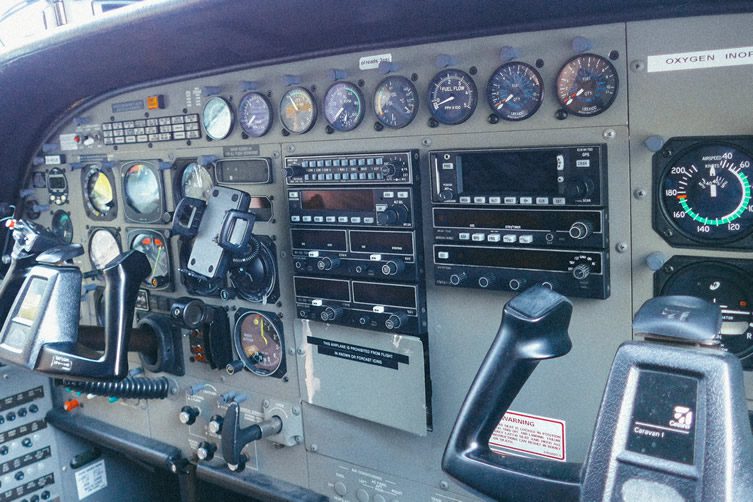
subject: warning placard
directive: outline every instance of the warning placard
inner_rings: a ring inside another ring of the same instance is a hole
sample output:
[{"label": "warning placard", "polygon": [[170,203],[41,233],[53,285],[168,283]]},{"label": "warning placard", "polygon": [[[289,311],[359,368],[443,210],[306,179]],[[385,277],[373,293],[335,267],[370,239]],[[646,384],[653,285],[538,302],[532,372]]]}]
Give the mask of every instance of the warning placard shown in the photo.
[{"label": "warning placard", "polygon": [[490,450],[505,453],[515,452],[520,452],[559,461],[566,461],[566,426],[565,421],[511,411],[508,411],[503,417],[493,433],[489,441]]}]

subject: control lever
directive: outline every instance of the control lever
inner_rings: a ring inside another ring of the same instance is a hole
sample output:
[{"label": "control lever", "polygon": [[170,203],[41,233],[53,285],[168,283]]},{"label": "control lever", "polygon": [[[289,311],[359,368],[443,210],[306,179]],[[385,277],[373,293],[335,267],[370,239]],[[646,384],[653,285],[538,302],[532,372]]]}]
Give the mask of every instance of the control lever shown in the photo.
[{"label": "control lever", "polygon": [[[547,497],[556,500],[578,499],[580,465],[514,458],[506,458],[490,451],[488,440],[520,390],[541,360],[559,357],[568,353],[572,346],[567,330],[572,312],[572,304],[565,297],[542,286],[534,286],[511,300],[505,305],[500,328],[476,376],[460,411],[443,456],[442,466],[445,471],[460,481],[495,499],[512,499],[524,492],[532,501]],[[523,461],[528,472],[523,473],[519,467]],[[535,472],[547,478],[532,477],[529,472]]]},{"label": "control lever", "polygon": [[282,429],[282,420],[276,416],[245,428],[240,428],[240,408],[238,402],[231,402],[221,426],[222,436],[221,440],[222,454],[231,471],[238,472],[243,470],[248,459],[242,452],[243,448],[250,443],[271,435],[278,434]]}]

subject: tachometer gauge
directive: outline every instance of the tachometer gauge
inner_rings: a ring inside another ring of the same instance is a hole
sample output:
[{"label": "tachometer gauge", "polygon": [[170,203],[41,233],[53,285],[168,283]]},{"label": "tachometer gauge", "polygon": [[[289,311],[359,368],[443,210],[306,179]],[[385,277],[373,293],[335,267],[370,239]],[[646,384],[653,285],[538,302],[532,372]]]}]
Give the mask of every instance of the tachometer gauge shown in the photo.
[{"label": "tachometer gauge", "polygon": [[272,115],[271,106],[266,97],[254,91],[243,96],[240,101],[238,106],[239,122],[244,132],[251,137],[261,137],[267,133],[272,123]]},{"label": "tachometer gauge", "polygon": [[73,239],[73,226],[70,215],[67,211],[59,210],[52,215],[51,231],[66,244],[70,244]]},{"label": "tachometer gauge", "polygon": [[230,104],[223,98],[216,96],[210,98],[206,103],[203,110],[202,123],[207,134],[211,139],[217,140],[221,140],[227,137],[232,130],[234,119],[233,112]]},{"label": "tachometer gauge", "polygon": [[510,62],[499,67],[492,75],[487,86],[487,101],[496,115],[504,120],[513,121],[518,121],[526,119],[533,115],[540,107],[542,100],[543,87],[540,74],[530,65],[519,62]]},{"label": "tachometer gauge", "polygon": [[123,189],[125,197],[125,214],[131,221],[149,223],[159,221],[162,215],[162,191],[160,178],[161,174],[155,166],[150,163],[142,162],[134,162],[123,166]]},{"label": "tachometer gauge", "polygon": [[280,370],[283,364],[284,354],[284,344],[278,323],[272,320],[272,315],[255,311],[246,311],[237,318],[234,331],[234,341],[236,350],[247,369],[259,376],[271,376]]},{"label": "tachometer gauge", "polygon": [[592,54],[582,54],[571,59],[561,68],[556,79],[557,85],[557,96],[560,103],[568,112],[578,116],[592,116],[602,113],[610,107],[616,98],[619,82],[615,67],[606,59],[600,56]]},{"label": "tachometer gauge", "polygon": [[151,271],[148,277],[144,281],[144,285],[153,288],[162,288],[168,286],[170,282],[170,263],[166,240],[164,236],[158,232],[145,230],[137,233],[131,240],[131,249],[139,251],[145,254],[151,266]]},{"label": "tachometer gauge", "polygon": [[114,230],[103,228],[99,228],[92,231],[89,236],[88,243],[88,254],[94,270],[101,270],[111,261],[121,254],[121,247]]},{"label": "tachometer gauge", "polygon": [[210,193],[214,186],[211,175],[207,169],[197,163],[192,162],[183,169],[181,176],[181,192],[183,197],[188,197],[200,199],[207,201]]},{"label": "tachometer gauge", "polygon": [[112,175],[96,165],[90,165],[82,170],[82,186],[86,213],[90,218],[98,220],[111,220],[116,216],[117,210],[117,206],[115,198],[114,186]]},{"label": "tachometer gauge", "polygon": [[374,110],[379,122],[388,127],[396,129],[403,128],[412,122],[418,111],[418,98],[416,88],[410,80],[401,76],[390,76],[379,82],[374,95]]},{"label": "tachometer gauge", "polygon": [[435,119],[443,124],[454,125],[465,122],[473,113],[476,107],[478,98],[476,85],[470,75],[460,70],[447,69],[442,71],[435,75],[429,85],[429,92],[428,96],[430,112]]},{"label": "tachometer gauge", "polygon": [[349,82],[337,82],[330,87],[325,95],[324,102],[324,110],[325,116],[329,124],[336,130],[345,132],[355,129],[363,119],[365,111],[365,107],[363,94],[357,86]]},{"label": "tachometer gauge", "polygon": [[704,141],[680,151],[666,163],[659,181],[659,199],[665,219],[680,233],[691,240],[701,243],[721,243],[735,241],[751,234],[753,230],[753,206],[751,200],[750,176],[753,159],[749,153],[732,144],[712,141]]},{"label": "tachometer gauge", "polygon": [[315,123],[317,115],[317,110],[314,98],[310,92],[306,89],[301,87],[296,87],[287,91],[280,102],[280,118],[285,129],[291,133],[300,134],[307,132]]}]

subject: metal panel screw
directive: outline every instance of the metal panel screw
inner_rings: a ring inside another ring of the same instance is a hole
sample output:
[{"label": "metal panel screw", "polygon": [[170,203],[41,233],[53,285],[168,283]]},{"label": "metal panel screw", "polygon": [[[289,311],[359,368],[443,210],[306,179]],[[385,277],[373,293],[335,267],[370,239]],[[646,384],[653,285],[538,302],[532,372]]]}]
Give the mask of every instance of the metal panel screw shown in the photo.
[{"label": "metal panel screw", "polygon": [[267,400],[265,399],[262,404],[264,408],[269,408],[270,404],[269,400]]},{"label": "metal panel screw", "polygon": [[638,188],[634,190],[633,194],[635,198],[639,200],[643,199],[647,196],[647,192],[646,189],[642,188]]},{"label": "metal panel screw", "polygon": [[287,148],[288,152],[293,153],[291,152],[295,152],[296,148],[295,145],[291,145],[293,144],[287,146]]},{"label": "metal panel screw", "polygon": [[427,147],[430,146],[431,146],[432,142],[431,138],[423,138],[422,141],[422,145]]},{"label": "metal panel screw", "polygon": [[292,409],[292,413],[297,416],[298,415],[300,415],[301,411],[299,407],[298,406],[294,406]]},{"label": "metal panel screw", "polygon": [[644,70],[645,69],[645,65],[643,61],[639,60],[635,60],[630,63],[630,69],[635,72],[639,72]]},{"label": "metal panel screw", "polygon": [[318,445],[314,444],[311,444],[310,449],[311,452],[317,452],[318,450]]},{"label": "metal panel screw", "polygon": [[616,244],[616,248],[617,252],[622,253],[626,252],[628,249],[628,244],[625,242],[620,242]]},{"label": "metal panel screw", "polygon": [[441,481],[440,484],[440,488],[443,490],[449,490],[449,483],[446,481]]},{"label": "metal panel screw", "polygon": [[605,129],[602,135],[604,139],[610,140],[615,138],[616,136],[616,131],[612,129]]}]

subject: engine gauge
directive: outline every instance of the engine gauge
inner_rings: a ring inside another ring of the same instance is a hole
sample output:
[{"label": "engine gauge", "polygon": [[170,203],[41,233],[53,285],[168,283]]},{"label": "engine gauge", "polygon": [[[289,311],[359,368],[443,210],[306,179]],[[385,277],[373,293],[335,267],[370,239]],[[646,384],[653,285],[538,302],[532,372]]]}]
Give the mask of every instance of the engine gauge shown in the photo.
[{"label": "engine gauge", "polygon": [[592,54],[583,54],[570,59],[560,70],[557,77],[557,96],[560,103],[568,112],[578,116],[592,116],[600,114],[609,108],[615,100],[618,91],[619,81],[615,67],[606,59],[600,56]]},{"label": "engine gauge", "polygon": [[[719,338],[722,348],[736,355],[742,359],[753,355],[753,290],[750,272],[746,272],[735,264],[743,264],[744,260],[732,260],[728,262],[714,259],[710,260],[685,257],[674,257],[670,262],[673,272],[665,279],[661,278],[664,272],[658,272],[661,289],[657,292],[661,295],[688,295],[702,298],[712,302],[720,307],[723,321]],[[745,265],[750,269],[750,261]]]},{"label": "engine gauge", "polygon": [[431,114],[438,121],[444,124],[455,125],[465,122],[473,113],[476,107],[478,98],[476,85],[470,75],[460,70],[449,69],[442,71],[435,75],[429,85],[428,101]]},{"label": "engine gauge", "polygon": [[227,137],[232,130],[234,120],[233,111],[228,101],[218,96],[210,97],[203,108],[202,123],[207,134],[212,139],[217,140],[221,140]]},{"label": "engine gauge", "polygon": [[362,93],[357,86],[349,82],[337,82],[331,86],[325,94],[324,103],[324,114],[329,124],[336,130],[346,132],[355,129],[361,122],[364,116],[365,111],[364,98]]},{"label": "engine gauge", "polygon": [[148,277],[144,281],[144,285],[153,288],[164,288],[170,284],[170,261],[165,237],[161,233],[154,231],[144,230],[136,232],[134,237],[130,240],[131,244],[130,248],[141,252],[145,254],[151,266],[151,271]]},{"label": "engine gauge", "polygon": [[307,89],[300,87],[296,87],[287,91],[280,102],[280,118],[285,129],[291,133],[302,134],[311,129],[315,122],[317,117],[317,109],[313,95]]},{"label": "engine gauge", "polygon": [[379,122],[388,127],[396,129],[402,128],[410,124],[417,114],[419,102],[416,89],[410,80],[401,76],[390,76],[379,82],[374,95],[374,110]]},{"label": "engine gauge", "polygon": [[89,217],[96,220],[112,220],[117,215],[117,205],[115,197],[114,182],[111,172],[102,168],[97,165],[90,165],[82,170],[82,189],[84,196],[84,203],[86,212]]},{"label": "engine gauge", "polygon": [[214,186],[210,172],[205,167],[193,162],[185,166],[181,174],[181,196],[201,199],[207,202],[210,193]]},{"label": "engine gauge", "polygon": [[114,229],[101,228],[97,228],[90,233],[88,241],[88,254],[94,270],[101,270],[111,261],[121,254],[121,246]]},{"label": "engine gauge", "polygon": [[162,206],[162,195],[161,174],[154,164],[145,162],[134,162],[124,165],[121,169],[123,173],[123,189],[125,197],[125,212],[128,219],[132,221],[144,223],[151,223],[159,221],[163,213]]},{"label": "engine gauge", "polygon": [[53,214],[51,224],[51,231],[66,244],[71,244],[73,237],[73,226],[70,214],[63,210],[58,210]]},{"label": "engine gauge", "polygon": [[281,327],[278,328],[278,322],[273,321],[272,315],[256,311],[246,311],[237,318],[234,331],[234,342],[237,353],[247,369],[259,376],[271,376],[282,371],[284,359],[284,344],[281,334]]},{"label": "engine gauge", "polygon": [[[751,200],[750,172],[753,156],[736,145],[719,141],[702,141],[680,151],[665,164],[658,185],[658,196],[664,218],[676,230],[694,243],[723,243],[736,241],[753,233],[753,206]],[[665,237],[673,232],[663,232]]]},{"label": "engine gauge", "polygon": [[496,115],[504,120],[513,121],[518,121],[526,119],[533,115],[540,107],[542,100],[543,88],[541,76],[536,69],[527,64],[519,62],[510,62],[499,67],[492,75],[487,86],[487,101]]},{"label": "engine gauge", "polygon": [[272,116],[271,105],[265,96],[256,92],[252,92],[243,96],[240,101],[238,106],[239,122],[244,132],[251,137],[261,137],[267,133],[272,123]]}]

